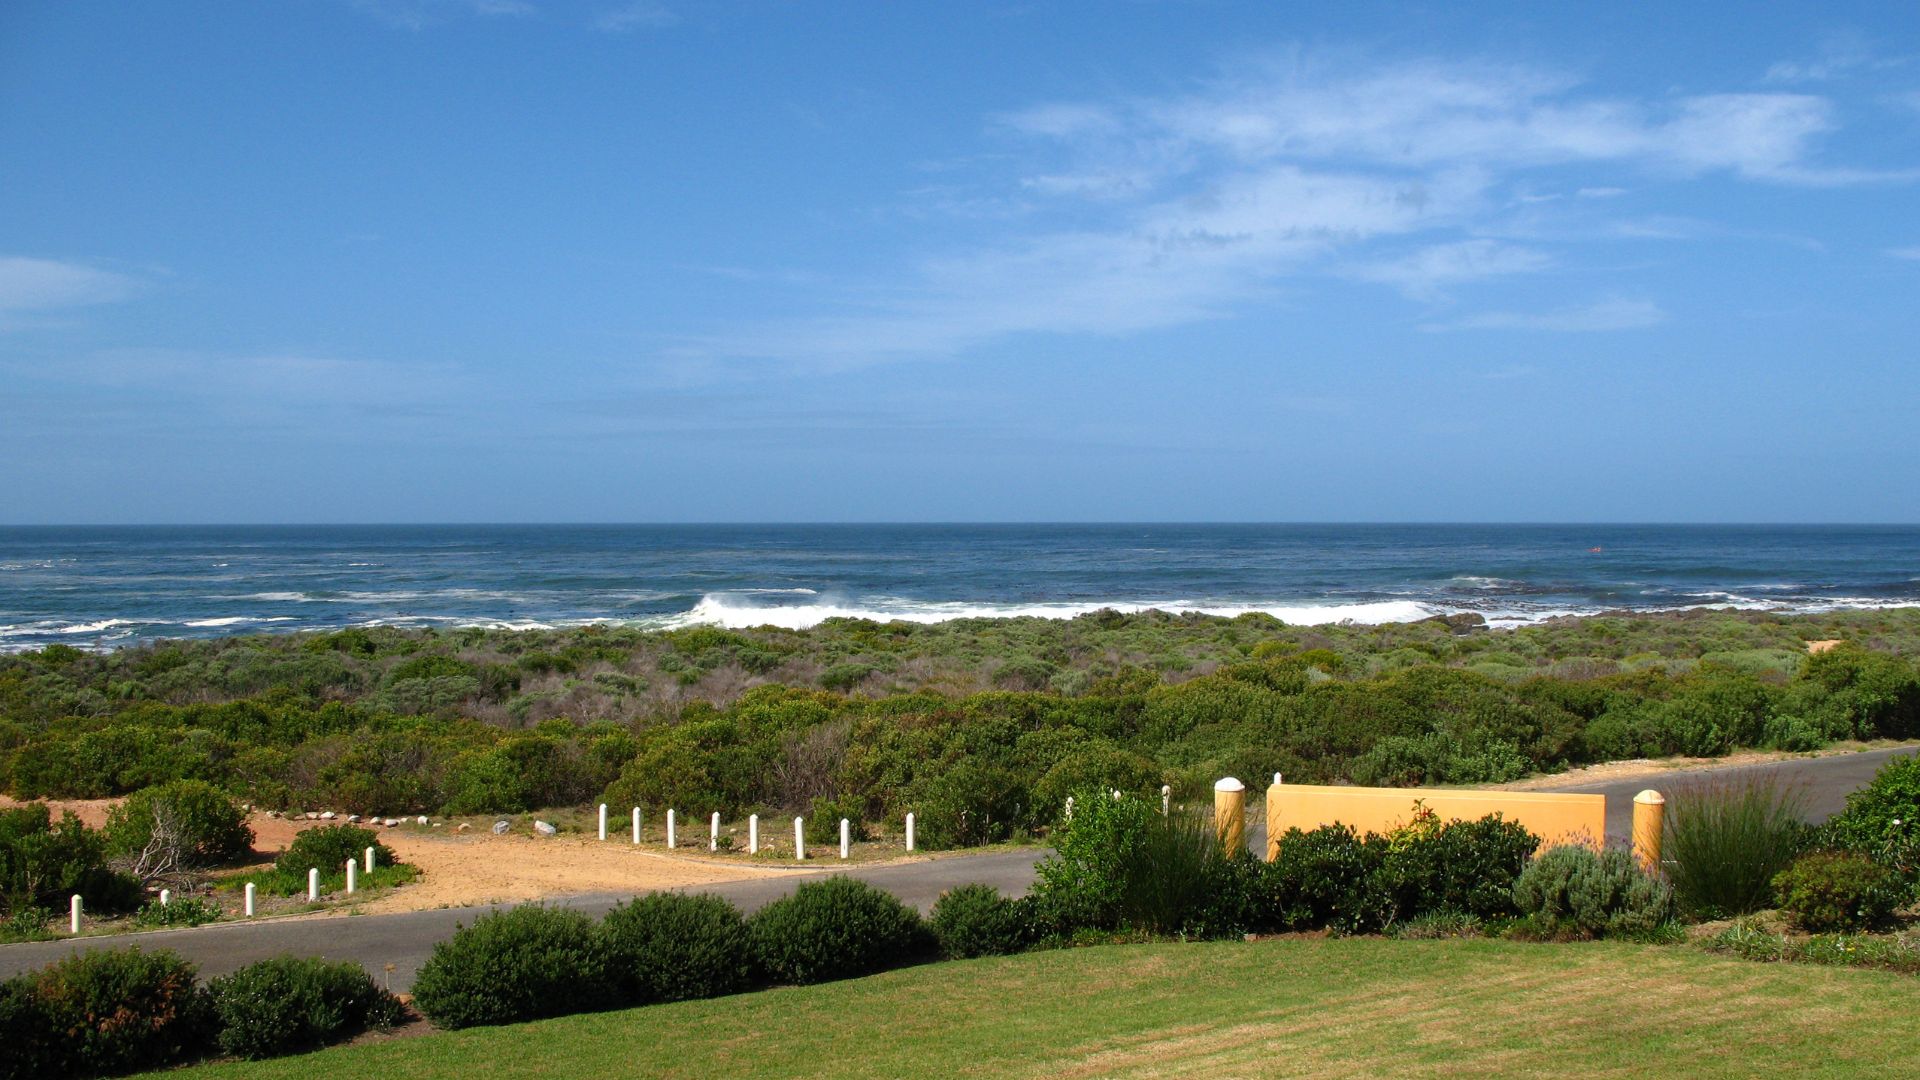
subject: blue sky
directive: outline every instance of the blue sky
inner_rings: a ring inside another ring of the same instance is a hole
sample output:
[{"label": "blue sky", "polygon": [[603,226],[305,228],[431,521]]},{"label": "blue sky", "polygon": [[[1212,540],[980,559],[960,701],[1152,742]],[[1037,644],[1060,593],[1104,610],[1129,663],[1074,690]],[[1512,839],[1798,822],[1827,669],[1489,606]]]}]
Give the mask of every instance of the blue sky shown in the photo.
[{"label": "blue sky", "polygon": [[546,2],[539,0],[293,0],[223,4],[23,3],[0,7],[0,453],[9,466],[0,523],[439,521],[1177,520],[1920,521],[1920,16],[1907,4],[1461,4]]}]

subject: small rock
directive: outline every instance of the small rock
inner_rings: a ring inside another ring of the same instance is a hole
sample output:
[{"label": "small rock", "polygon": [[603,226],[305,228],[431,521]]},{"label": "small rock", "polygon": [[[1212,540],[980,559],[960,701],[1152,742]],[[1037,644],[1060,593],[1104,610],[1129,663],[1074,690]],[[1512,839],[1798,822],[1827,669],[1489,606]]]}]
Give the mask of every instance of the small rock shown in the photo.
[{"label": "small rock", "polygon": [[419,826],[426,826],[429,822],[429,817],[422,815],[417,817],[416,821]]},{"label": "small rock", "polygon": [[399,820],[394,818],[388,818],[383,821],[384,826],[389,828],[396,827],[400,824]]},{"label": "small rock", "polygon": [[462,822],[458,826],[456,831],[461,832],[467,832],[471,827],[469,823]]},{"label": "small rock", "polygon": [[338,815],[332,811],[325,811],[320,814],[320,819],[329,821],[334,820]]},{"label": "small rock", "polygon": [[303,814],[306,820],[317,820],[319,816],[317,812],[308,811]]},{"label": "small rock", "polygon": [[501,835],[507,833],[510,828],[510,823],[506,820],[498,820],[493,825],[492,830],[495,835]]},{"label": "small rock", "polygon": [[552,824],[537,819],[534,823],[534,828],[537,833],[544,836],[552,836],[558,833],[557,827]]},{"label": "small rock", "polygon": [[350,814],[347,819],[349,823],[358,823],[362,821],[362,817],[357,814]]}]

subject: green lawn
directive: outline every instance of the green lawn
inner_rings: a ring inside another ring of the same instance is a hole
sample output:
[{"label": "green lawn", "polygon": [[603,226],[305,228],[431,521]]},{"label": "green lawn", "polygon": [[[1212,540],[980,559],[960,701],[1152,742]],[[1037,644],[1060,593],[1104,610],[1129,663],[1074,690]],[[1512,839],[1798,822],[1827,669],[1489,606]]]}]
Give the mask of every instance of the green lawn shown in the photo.
[{"label": "green lawn", "polygon": [[265,1063],[236,1063],[162,1074],[174,1078],[445,1077],[451,1080],[635,1076],[708,1077],[1181,1076],[1595,1076],[1920,1075],[1920,980],[1881,972],[1739,961],[1680,946],[1348,939],[1103,947],[919,967],[841,983],[495,1028],[406,1037]]}]

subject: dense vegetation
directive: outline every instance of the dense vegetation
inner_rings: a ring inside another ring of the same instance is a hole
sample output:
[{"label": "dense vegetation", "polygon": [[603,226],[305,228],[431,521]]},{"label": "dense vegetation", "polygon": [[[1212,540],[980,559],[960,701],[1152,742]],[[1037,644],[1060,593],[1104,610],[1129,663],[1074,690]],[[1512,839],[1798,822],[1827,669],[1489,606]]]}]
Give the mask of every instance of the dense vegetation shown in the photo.
[{"label": "dense vegetation", "polygon": [[[1198,794],[1219,775],[1396,784],[1496,781],[1592,760],[1678,753],[1713,755],[1738,747],[1811,748],[1836,739],[1920,735],[1920,610],[1791,617],[1719,612],[1588,618],[1494,633],[1439,621],[1377,627],[1288,627],[1270,618],[1098,613],[1071,620],[965,620],[927,626],[834,619],[810,631],[588,628],[559,632],[345,630],[335,633],[174,642],[98,655],[60,647],[0,658],[0,785],[18,797],[107,797],[181,779],[208,781],[253,804],[366,813],[514,811],[594,801],[738,813],[761,808],[882,822],[916,809],[929,845],[988,842],[1051,823],[1066,792],[1085,786]],[[1805,642],[1830,637],[1848,644],[1808,657]]]}]

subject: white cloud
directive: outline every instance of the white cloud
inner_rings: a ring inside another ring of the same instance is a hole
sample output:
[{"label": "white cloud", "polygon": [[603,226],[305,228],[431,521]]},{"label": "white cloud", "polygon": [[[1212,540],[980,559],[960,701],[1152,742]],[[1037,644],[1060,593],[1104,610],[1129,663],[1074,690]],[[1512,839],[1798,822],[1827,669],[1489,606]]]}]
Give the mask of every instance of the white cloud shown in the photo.
[{"label": "white cloud", "polygon": [[1506,329],[1560,332],[1603,332],[1646,328],[1668,321],[1667,313],[1654,302],[1643,299],[1608,298],[1585,305],[1535,313],[1501,311],[1484,313],[1441,324],[1430,324],[1422,328],[1432,331],[1484,329]]},{"label": "white cloud", "polygon": [[604,12],[594,20],[594,28],[609,32],[620,32],[667,27],[677,24],[680,20],[675,13],[661,4],[647,0],[635,1]]},{"label": "white cloud", "polygon": [[1416,299],[1430,301],[1439,298],[1449,286],[1491,277],[1538,272],[1552,265],[1551,257],[1536,250],[1486,239],[1474,239],[1429,246],[1396,259],[1357,266],[1347,272],[1357,279],[1393,285]]},{"label": "white cloud", "polygon": [[76,263],[20,256],[0,256],[0,313],[35,311],[112,302],[126,298],[137,289],[138,283],[130,277]]},{"label": "white cloud", "polygon": [[1584,187],[1577,190],[1576,195],[1581,198],[1588,199],[1601,199],[1621,196],[1627,193],[1625,188],[1609,186],[1597,186],[1595,187]]},{"label": "white cloud", "polygon": [[1824,34],[1817,55],[1810,59],[1784,60],[1772,64],[1764,74],[1765,81],[1776,83],[1798,83],[1831,81],[1864,70],[1876,70],[1897,67],[1905,63],[1907,58],[1883,56],[1868,38],[1856,31],[1837,31]]},{"label": "white cloud", "polygon": [[391,26],[416,31],[462,16],[499,17],[516,17],[537,14],[539,9],[532,3],[525,0],[350,0],[353,7]]}]

